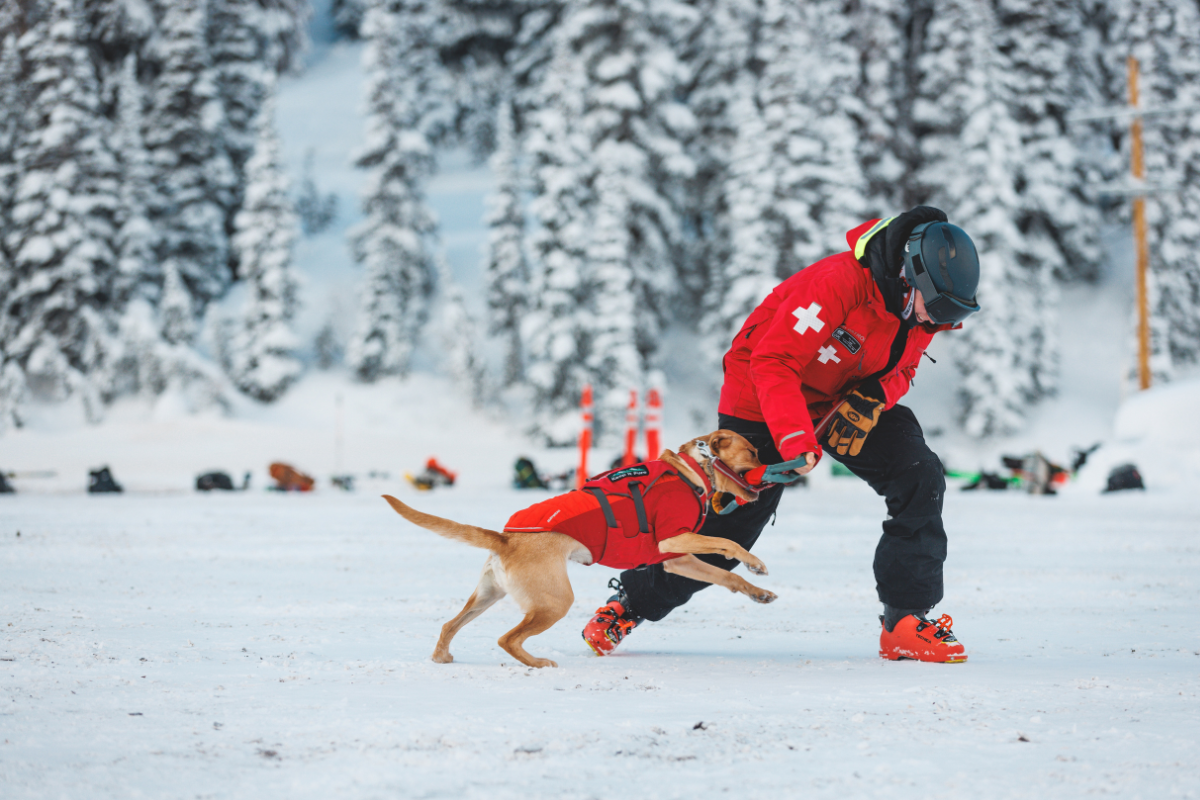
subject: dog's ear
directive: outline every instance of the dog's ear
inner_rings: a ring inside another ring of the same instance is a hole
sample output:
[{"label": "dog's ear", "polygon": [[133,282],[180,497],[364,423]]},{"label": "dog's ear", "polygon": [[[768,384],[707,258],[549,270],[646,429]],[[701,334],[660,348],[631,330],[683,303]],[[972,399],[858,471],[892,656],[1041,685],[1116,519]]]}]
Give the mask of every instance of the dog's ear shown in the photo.
[{"label": "dog's ear", "polygon": [[727,431],[719,430],[709,435],[708,440],[710,449],[716,457],[719,457],[720,452],[725,448],[729,446],[732,441],[732,437],[728,435]]}]

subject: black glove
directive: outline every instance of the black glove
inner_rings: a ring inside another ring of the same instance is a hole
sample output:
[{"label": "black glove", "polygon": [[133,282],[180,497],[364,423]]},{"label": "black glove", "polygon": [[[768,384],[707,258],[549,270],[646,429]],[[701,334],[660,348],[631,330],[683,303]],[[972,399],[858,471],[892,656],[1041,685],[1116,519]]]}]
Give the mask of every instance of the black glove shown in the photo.
[{"label": "black glove", "polygon": [[885,405],[884,401],[863,394],[857,389],[850,393],[837,409],[833,418],[827,442],[831,449],[835,449],[838,455],[858,456],[867,436],[876,424]]}]

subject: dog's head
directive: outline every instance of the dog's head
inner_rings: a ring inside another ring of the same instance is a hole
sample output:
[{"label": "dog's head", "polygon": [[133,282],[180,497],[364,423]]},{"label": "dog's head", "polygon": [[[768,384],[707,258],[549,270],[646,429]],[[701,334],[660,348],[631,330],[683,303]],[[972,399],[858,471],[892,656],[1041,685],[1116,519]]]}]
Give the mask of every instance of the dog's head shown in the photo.
[{"label": "dog's head", "polygon": [[752,502],[758,499],[758,491],[740,477],[762,465],[758,458],[756,449],[742,436],[730,430],[718,430],[704,436],[691,440],[680,447],[678,451],[692,457],[707,473],[715,492],[732,494],[744,501]]}]

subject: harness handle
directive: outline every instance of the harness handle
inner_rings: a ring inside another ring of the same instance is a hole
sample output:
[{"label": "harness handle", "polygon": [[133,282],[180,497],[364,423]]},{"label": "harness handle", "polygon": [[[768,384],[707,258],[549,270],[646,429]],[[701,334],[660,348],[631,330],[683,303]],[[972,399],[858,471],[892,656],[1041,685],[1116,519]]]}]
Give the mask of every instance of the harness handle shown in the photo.
[{"label": "harness handle", "polygon": [[[639,533],[646,534],[650,532],[644,501],[642,490],[642,483],[639,481],[630,481],[629,484],[631,498],[634,504],[639,526]],[[626,538],[633,538],[631,535]]]},{"label": "harness handle", "polygon": [[599,502],[600,507],[604,515],[610,535],[615,532],[621,530],[611,506],[604,491],[598,487],[587,487],[585,486],[583,490],[593,495]]}]

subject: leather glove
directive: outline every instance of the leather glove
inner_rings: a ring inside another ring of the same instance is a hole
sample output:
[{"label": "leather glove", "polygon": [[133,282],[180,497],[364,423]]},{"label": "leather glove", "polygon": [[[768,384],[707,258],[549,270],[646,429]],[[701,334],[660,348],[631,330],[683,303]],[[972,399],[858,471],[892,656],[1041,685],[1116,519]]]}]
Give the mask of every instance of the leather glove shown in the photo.
[{"label": "leather glove", "polygon": [[827,444],[840,455],[858,456],[868,434],[877,423],[885,402],[863,394],[857,389],[851,392],[836,410],[831,422]]}]

